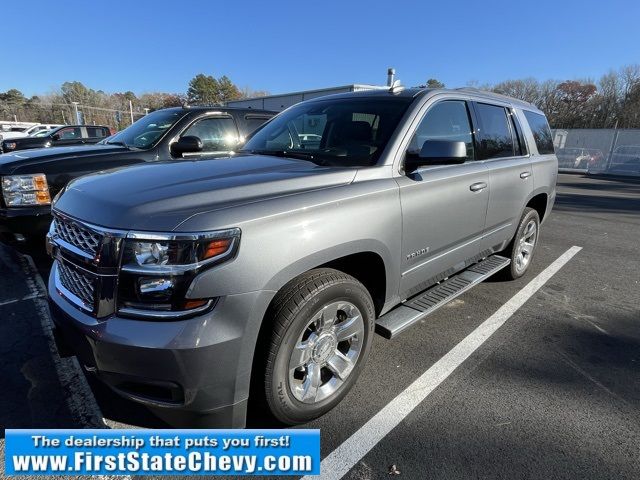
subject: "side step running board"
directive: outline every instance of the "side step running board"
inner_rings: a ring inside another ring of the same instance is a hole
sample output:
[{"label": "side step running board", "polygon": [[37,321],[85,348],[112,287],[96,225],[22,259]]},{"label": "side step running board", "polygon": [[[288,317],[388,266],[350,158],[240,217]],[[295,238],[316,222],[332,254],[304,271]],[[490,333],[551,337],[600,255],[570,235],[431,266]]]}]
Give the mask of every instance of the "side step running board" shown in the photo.
[{"label": "side step running board", "polygon": [[391,339],[415,323],[421,320],[442,306],[510,264],[510,259],[497,255],[493,255],[440,283],[418,294],[379,318],[376,322],[375,331],[386,338]]}]

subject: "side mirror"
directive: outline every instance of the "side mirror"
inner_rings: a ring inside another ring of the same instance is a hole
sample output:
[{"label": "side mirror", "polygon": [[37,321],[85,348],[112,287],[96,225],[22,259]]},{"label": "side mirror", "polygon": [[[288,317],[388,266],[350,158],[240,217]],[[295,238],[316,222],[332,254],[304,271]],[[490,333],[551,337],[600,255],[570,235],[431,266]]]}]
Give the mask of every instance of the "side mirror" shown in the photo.
[{"label": "side mirror", "polygon": [[406,171],[413,171],[421,166],[432,165],[440,165],[461,164],[465,162],[467,158],[467,151],[465,142],[459,141],[437,140],[426,140],[423,145],[420,152],[417,156],[413,155],[407,155],[405,166]]},{"label": "side mirror", "polygon": [[171,152],[173,156],[180,156],[186,153],[195,153],[203,151],[203,144],[200,138],[195,136],[186,136],[179,138],[179,140],[171,145]]},{"label": "side mirror", "polygon": [[59,141],[61,137],[60,138],[60,134],[55,134],[52,136],[52,140],[55,141]]}]

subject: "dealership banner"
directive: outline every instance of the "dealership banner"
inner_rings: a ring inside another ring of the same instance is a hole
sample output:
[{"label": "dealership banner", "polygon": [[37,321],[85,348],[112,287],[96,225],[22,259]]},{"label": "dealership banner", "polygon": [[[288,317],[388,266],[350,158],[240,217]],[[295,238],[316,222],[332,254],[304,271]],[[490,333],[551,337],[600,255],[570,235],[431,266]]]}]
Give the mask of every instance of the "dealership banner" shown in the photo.
[{"label": "dealership banner", "polygon": [[177,475],[318,475],[320,471],[320,430],[110,430],[106,429],[86,430],[82,429],[64,430],[21,430],[7,429],[5,448],[5,475],[123,475],[136,474]]}]

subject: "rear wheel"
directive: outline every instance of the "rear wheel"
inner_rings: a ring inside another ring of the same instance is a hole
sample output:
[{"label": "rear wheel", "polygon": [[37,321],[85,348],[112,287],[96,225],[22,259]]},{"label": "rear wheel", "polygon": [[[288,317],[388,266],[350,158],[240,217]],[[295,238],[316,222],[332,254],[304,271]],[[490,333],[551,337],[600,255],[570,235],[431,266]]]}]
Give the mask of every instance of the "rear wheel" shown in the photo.
[{"label": "rear wheel", "polygon": [[511,263],[509,267],[504,269],[500,272],[503,278],[513,280],[519,278],[524,275],[530,266],[534,255],[538,240],[540,228],[540,221],[539,216],[536,210],[528,207],[524,211],[522,216],[516,233],[513,239],[507,248],[503,253],[511,259]]},{"label": "rear wheel", "polygon": [[372,299],[364,286],[353,277],[332,269],[318,269],[307,273],[289,284],[280,292],[274,304],[273,315],[274,329],[270,341],[266,365],[265,386],[266,400],[273,415],[279,420],[289,425],[307,422],[324,414],[337,405],[353,386],[363,367],[369,351],[374,325],[375,313]]}]

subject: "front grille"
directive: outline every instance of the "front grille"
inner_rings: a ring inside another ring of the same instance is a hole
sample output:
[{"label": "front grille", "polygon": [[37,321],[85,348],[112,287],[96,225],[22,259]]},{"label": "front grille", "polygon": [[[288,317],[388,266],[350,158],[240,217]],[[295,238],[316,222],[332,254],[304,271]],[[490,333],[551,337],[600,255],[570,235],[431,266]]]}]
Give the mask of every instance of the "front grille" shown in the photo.
[{"label": "front grille", "polygon": [[102,236],[98,233],[83,227],[75,223],[63,219],[59,217],[54,217],[53,224],[54,231],[57,236],[64,241],[76,247],[86,253],[92,256],[96,256]]},{"label": "front grille", "polygon": [[79,270],[72,269],[63,262],[58,262],[57,266],[60,282],[65,289],[82,301],[85,306],[90,309],[93,310],[95,295],[95,280],[91,275],[83,273]]}]

